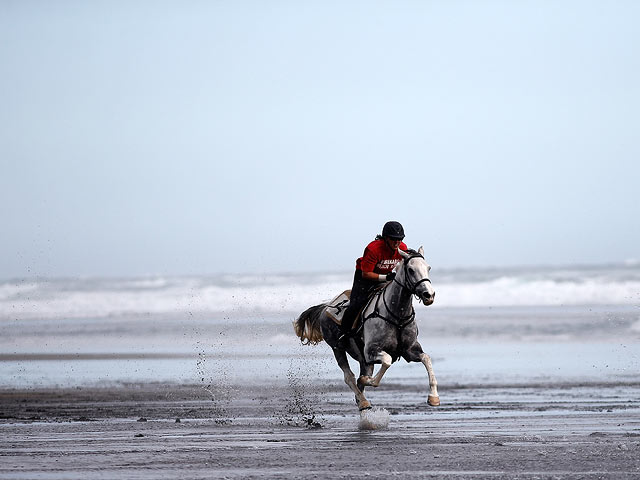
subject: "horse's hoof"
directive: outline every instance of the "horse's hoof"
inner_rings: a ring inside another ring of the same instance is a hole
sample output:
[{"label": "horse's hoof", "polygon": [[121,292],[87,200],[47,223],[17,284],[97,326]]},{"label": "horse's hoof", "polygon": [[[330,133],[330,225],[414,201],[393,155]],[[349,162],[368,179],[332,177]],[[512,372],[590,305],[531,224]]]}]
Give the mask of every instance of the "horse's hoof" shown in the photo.
[{"label": "horse's hoof", "polygon": [[438,406],[440,405],[440,401],[439,396],[429,395],[428,396],[428,405],[433,406]]}]

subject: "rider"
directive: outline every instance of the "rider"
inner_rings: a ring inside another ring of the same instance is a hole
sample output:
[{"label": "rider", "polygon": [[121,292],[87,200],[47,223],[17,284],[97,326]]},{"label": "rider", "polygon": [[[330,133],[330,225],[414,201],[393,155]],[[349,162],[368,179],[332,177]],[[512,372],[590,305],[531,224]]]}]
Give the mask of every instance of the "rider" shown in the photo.
[{"label": "rider", "polygon": [[367,301],[372,290],[382,282],[392,281],[395,276],[393,269],[402,258],[398,252],[398,248],[406,251],[407,247],[402,241],[405,236],[403,226],[398,221],[388,221],[384,226],[381,235],[377,235],[375,240],[367,245],[362,256],[356,262],[356,269],[348,307],[344,313],[341,324],[341,333],[340,340],[343,340],[351,335],[353,323],[358,313]]}]

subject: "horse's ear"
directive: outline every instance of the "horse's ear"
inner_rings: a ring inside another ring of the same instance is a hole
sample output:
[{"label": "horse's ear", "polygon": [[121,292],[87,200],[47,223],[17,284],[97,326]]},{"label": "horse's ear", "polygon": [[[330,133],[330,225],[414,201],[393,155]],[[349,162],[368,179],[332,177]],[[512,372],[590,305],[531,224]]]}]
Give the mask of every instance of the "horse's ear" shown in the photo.
[{"label": "horse's ear", "polygon": [[424,257],[424,251],[423,246],[420,246],[419,250],[418,251],[419,254]]},{"label": "horse's ear", "polygon": [[399,248],[397,250],[400,255],[405,259],[409,258],[410,256],[409,254]]}]

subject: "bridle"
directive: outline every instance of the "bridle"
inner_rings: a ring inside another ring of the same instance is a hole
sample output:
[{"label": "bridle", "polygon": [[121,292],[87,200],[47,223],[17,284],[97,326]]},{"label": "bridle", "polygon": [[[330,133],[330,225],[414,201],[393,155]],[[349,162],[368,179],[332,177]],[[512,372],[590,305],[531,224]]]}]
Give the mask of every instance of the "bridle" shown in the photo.
[{"label": "bridle", "polygon": [[[427,282],[431,283],[431,280],[427,277],[415,282],[412,286],[405,271],[404,278],[405,283],[398,282],[397,277],[394,277],[393,281],[397,283],[402,287],[410,292],[414,295],[419,296],[417,293],[417,287],[423,283]],[[418,253],[415,253],[404,259],[403,263],[405,268],[407,267],[409,261],[415,258],[422,258],[424,261],[424,257]]]},{"label": "bridle", "polygon": [[[366,320],[375,317],[380,318],[384,320],[395,327],[399,336],[403,329],[415,320],[415,310],[411,306],[411,312],[406,316],[402,316],[396,315],[386,303],[385,294],[386,288],[393,282],[389,282],[377,296],[374,306],[373,312],[363,319],[363,325]],[[407,290],[412,294],[420,298],[416,291],[417,287],[421,284],[427,282],[431,283],[430,278],[424,278],[412,284],[406,280],[409,280],[405,272],[404,278],[405,284],[401,283],[395,277],[392,281],[398,284],[403,288]],[[425,258],[420,254],[416,252],[403,260],[403,267],[406,267],[409,261],[415,258]],[[382,302],[387,312],[392,318],[386,317],[380,314],[378,305],[381,298]]]}]

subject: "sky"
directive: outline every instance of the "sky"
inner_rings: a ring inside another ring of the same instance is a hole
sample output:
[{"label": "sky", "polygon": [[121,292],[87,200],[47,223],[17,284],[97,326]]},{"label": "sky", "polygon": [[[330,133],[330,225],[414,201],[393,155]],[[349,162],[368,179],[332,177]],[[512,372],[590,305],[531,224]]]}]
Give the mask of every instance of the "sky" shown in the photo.
[{"label": "sky", "polygon": [[620,263],[640,259],[640,141],[638,135],[640,123],[640,2],[634,1],[282,1],[0,1],[0,278],[35,277],[168,275],[348,271],[388,219],[402,222],[409,247],[424,246],[430,265],[449,268]]}]

